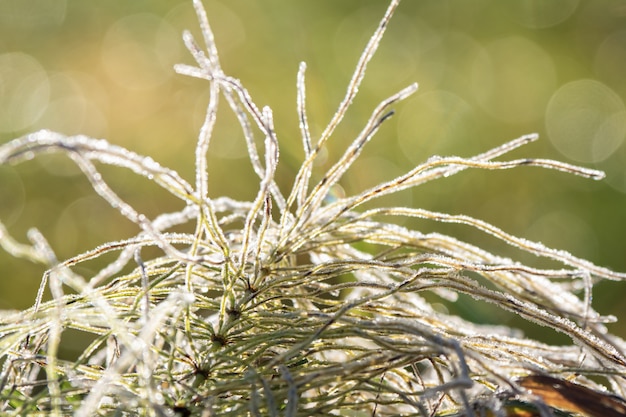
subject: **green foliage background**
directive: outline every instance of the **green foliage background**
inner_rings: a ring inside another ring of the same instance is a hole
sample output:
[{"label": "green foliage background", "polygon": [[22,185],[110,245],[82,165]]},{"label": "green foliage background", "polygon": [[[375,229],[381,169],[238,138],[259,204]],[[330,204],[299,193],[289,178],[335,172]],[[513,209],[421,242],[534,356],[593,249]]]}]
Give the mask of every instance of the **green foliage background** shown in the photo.
[{"label": "green foliage background", "polygon": [[[389,203],[467,214],[487,221],[511,233],[563,249],[615,270],[626,271],[626,146],[621,143],[626,135],[626,5],[618,0],[501,1],[405,0],[393,19],[357,99],[335,140],[328,145],[328,167],[356,134],[377,102],[416,80],[421,85],[417,95],[397,106],[396,117],[386,124],[342,183],[343,192],[353,192],[396,176],[434,154],[469,156],[526,133],[539,132],[541,140],[513,155],[554,158],[607,171],[607,179],[597,182],[532,168],[501,172],[469,171],[457,177],[396,196]],[[108,0],[104,2],[24,0],[0,2],[0,143],[42,128],[103,138],[155,159],[191,180],[193,173],[193,149],[208,99],[207,83],[174,74],[172,64],[191,61],[180,38],[183,28],[197,33],[195,16],[189,0],[141,1]],[[295,80],[299,61],[307,61],[308,112],[313,132],[319,134],[341,100],[356,60],[388,4],[382,0],[234,1],[205,1],[226,72],[242,80],[258,104],[272,106],[281,147],[280,186],[289,186],[302,157],[295,106]],[[44,233],[61,260],[106,241],[134,235],[136,228],[98,198],[78,170],[65,158],[53,155],[14,167],[0,167],[0,216],[15,237],[24,239],[28,228],[35,225]],[[246,199],[253,197],[258,184],[248,163],[243,140],[231,116],[223,111],[211,152],[210,194]],[[41,268],[1,253],[0,309],[22,309],[32,305],[42,272]],[[118,193],[146,214],[152,215],[180,208],[152,185],[133,176],[104,169]],[[623,318],[625,284],[612,282],[596,287],[593,302],[599,312]],[[416,226],[426,231],[435,228],[505,254],[508,249],[489,237],[465,227],[421,222]],[[507,318],[461,303],[458,312],[488,323]],[[610,329],[625,338],[626,330],[619,323]],[[528,258],[511,250],[511,256]]]}]

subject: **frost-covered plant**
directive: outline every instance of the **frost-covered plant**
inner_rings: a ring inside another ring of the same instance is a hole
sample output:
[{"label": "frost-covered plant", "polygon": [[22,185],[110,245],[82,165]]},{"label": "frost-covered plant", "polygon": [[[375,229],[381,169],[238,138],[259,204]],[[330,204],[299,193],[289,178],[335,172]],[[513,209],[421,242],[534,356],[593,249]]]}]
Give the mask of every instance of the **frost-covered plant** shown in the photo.
[{"label": "frost-covered plant", "polygon": [[[607,333],[603,318],[591,306],[591,286],[600,279],[621,280],[626,277],[563,252],[513,236],[479,219],[409,207],[382,207],[358,210],[365,202],[472,168],[495,170],[532,165],[599,179],[603,173],[545,159],[495,160],[506,153],[536,139],[536,135],[525,136],[473,157],[433,157],[401,176],[352,196],[328,200],[327,196],[391,113],[390,106],[417,91],[414,84],[380,102],[355,140],[316,184],[311,182],[314,163],[354,99],[369,62],[399,1],[393,0],[359,60],[343,100],[319,138],[312,140],[305,110],[305,64],[300,65],[297,80],[297,106],[305,158],[286,196],[274,182],[280,149],[270,107],[258,108],[240,81],[222,72],[212,33],[200,0],[194,1],[207,50],[201,49],[187,31],[183,38],[198,66],[176,65],[177,72],[209,81],[210,99],[196,147],[196,175],[193,185],[153,160],[102,140],[42,131],[15,140],[0,147],[0,163],[14,163],[47,152],[63,152],[78,165],[101,197],[142,229],[134,238],[108,243],[59,263],[39,233],[31,232],[32,245],[19,244],[0,228],[0,243],[10,253],[49,265],[34,306],[23,312],[3,315],[0,321],[0,409],[4,415],[287,416],[471,415],[489,410],[503,416],[516,400],[548,416],[552,406],[568,411],[578,411],[540,394],[559,387],[620,404],[616,398],[597,393],[601,388],[624,396],[626,367],[624,341]],[[239,120],[254,170],[260,179],[258,195],[250,202],[208,197],[207,156],[220,100],[224,98]],[[572,341],[571,346],[551,346],[526,338],[506,327],[480,325],[437,310],[422,296],[431,294],[453,303],[458,294],[465,294],[567,335]],[[151,180],[185,203],[185,209],[149,219],[120,198],[101,176],[95,163],[119,166]],[[449,236],[412,230],[392,223],[398,215],[468,225],[500,239],[504,243],[561,264],[561,269],[546,269],[515,262]],[[69,329],[90,334],[92,342],[75,362],[59,359],[63,331]],[[73,267],[110,253],[118,253],[118,258],[93,276],[81,277]],[[176,225],[195,223],[194,233],[171,232]],[[158,246],[158,255],[143,259],[141,249]],[[259,133],[263,140],[263,152],[256,150]],[[49,287],[52,299],[44,301],[44,288]]]}]

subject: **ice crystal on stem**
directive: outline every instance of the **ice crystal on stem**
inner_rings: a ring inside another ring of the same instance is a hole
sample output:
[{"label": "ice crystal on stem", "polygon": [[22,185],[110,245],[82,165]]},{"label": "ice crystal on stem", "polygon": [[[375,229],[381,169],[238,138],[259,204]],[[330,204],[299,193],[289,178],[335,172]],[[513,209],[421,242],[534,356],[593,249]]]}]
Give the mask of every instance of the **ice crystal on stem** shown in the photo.
[{"label": "ice crystal on stem", "polygon": [[[606,389],[622,397],[626,388],[625,341],[608,334],[603,323],[609,320],[591,307],[591,286],[600,279],[623,280],[626,276],[561,251],[519,238],[476,218],[409,207],[378,207],[359,212],[359,207],[380,197],[471,169],[497,170],[531,166],[554,169],[597,180],[603,173],[546,159],[495,160],[538,137],[529,134],[473,157],[433,157],[409,172],[357,194],[328,201],[326,197],[393,111],[389,107],[417,91],[416,83],[390,96],[375,107],[361,132],[317,183],[311,183],[314,162],[351,105],[399,0],[392,1],[359,60],[342,102],[317,141],[312,140],[306,113],[305,64],[297,72],[297,110],[305,158],[286,197],[273,180],[279,160],[279,143],[271,108],[257,106],[241,81],[223,73],[205,9],[199,0],[193,0],[206,46],[203,50],[187,31],[182,38],[198,66],[176,65],[176,72],[209,81],[210,98],[195,152],[195,185],[151,159],[102,140],[41,131],[0,146],[0,164],[18,162],[45,152],[63,152],[81,168],[97,194],[140,228],[135,237],[102,245],[59,263],[41,235],[33,233],[33,245],[17,243],[0,223],[0,243],[10,253],[49,265],[33,308],[0,318],[0,410],[6,415],[149,415],[254,416],[373,415],[468,416],[489,411],[503,415],[515,400],[544,416],[555,410],[586,412],[585,405],[556,403],[544,392],[563,388],[606,404],[606,412],[619,409],[621,400],[599,392]],[[239,120],[260,189],[251,202],[210,197],[207,159],[221,97]],[[480,325],[435,309],[423,296],[432,292],[452,303],[462,293],[569,336],[571,346],[551,346],[526,338],[508,327]],[[153,181],[186,204],[183,210],[149,219],[117,195],[99,173],[97,163],[126,168]],[[545,269],[507,259],[450,236],[413,230],[392,223],[397,215],[471,226],[507,244],[560,264],[561,268]],[[91,335],[91,344],[75,362],[58,359],[62,333],[69,328]],[[119,257],[92,277],[81,277],[72,267],[114,251]],[[173,233],[171,227],[195,221],[194,233]],[[161,255],[145,259],[139,250],[152,245],[161,248]],[[51,288],[52,300],[43,300],[44,286]],[[263,150],[257,149],[258,131],[262,135]],[[125,266],[135,264],[132,273],[122,273]]]}]

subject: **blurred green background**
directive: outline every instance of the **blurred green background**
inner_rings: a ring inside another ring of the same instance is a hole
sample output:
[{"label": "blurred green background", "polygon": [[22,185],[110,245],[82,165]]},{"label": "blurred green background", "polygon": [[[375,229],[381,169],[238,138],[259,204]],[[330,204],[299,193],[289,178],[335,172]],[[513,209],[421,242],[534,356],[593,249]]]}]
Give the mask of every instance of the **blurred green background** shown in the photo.
[{"label": "blurred green background", "polygon": [[[622,0],[404,0],[394,17],[352,109],[325,150],[318,173],[329,167],[357,134],[378,102],[414,81],[421,85],[416,95],[396,106],[396,116],[386,123],[342,182],[340,192],[350,194],[403,173],[433,154],[471,156],[526,133],[538,132],[542,139],[508,156],[553,158],[607,171],[607,178],[599,182],[534,168],[495,172],[473,170],[386,199],[381,204],[407,205],[478,217],[517,235],[545,243],[617,270],[626,271],[626,144],[626,3]],[[0,0],[0,144],[41,128],[101,138],[157,160],[193,182],[194,145],[208,99],[208,83],[174,74],[174,63],[193,63],[181,40],[182,29],[189,29],[200,39],[191,0],[146,1]],[[308,114],[314,137],[319,135],[341,100],[356,61],[388,4],[383,0],[256,0],[205,1],[225,72],[243,81],[258,105],[272,106],[281,147],[279,184],[286,194],[302,156],[295,106],[298,62],[307,61]],[[0,166],[0,217],[17,239],[25,241],[28,227],[39,227],[61,260],[105,242],[134,235],[138,229],[99,199],[73,164],[65,157],[50,155],[12,167]],[[210,152],[210,195],[251,199],[257,186],[235,118],[223,107]],[[0,251],[0,310],[31,307],[43,269]],[[136,176],[120,169],[102,169],[116,191],[148,216],[181,208],[180,203]],[[415,222],[413,227],[450,233],[499,253],[537,264],[536,260],[467,227]],[[625,283],[607,282],[594,289],[594,308],[625,320]],[[480,321],[518,323],[509,315],[493,316],[493,311],[470,303],[456,307]],[[626,338],[626,326],[610,325],[611,330]]]}]

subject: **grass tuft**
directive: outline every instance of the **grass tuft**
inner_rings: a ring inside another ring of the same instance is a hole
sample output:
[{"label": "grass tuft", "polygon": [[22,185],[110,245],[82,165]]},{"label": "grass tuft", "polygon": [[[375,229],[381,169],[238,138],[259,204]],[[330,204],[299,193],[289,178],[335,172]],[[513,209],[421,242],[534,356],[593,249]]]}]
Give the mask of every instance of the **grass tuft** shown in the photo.
[{"label": "grass tuft", "polygon": [[[611,320],[592,309],[591,286],[601,280],[624,280],[626,276],[561,251],[520,238],[476,218],[409,207],[379,207],[360,211],[360,206],[392,193],[473,169],[502,170],[526,165],[554,169],[593,179],[601,179],[604,173],[551,160],[529,158],[510,160],[497,159],[538,138],[529,134],[472,157],[433,157],[405,174],[351,196],[326,198],[393,111],[390,107],[417,91],[416,83],[390,96],[375,107],[361,132],[317,183],[312,182],[315,161],[351,105],[399,0],[392,1],[359,60],[343,100],[318,139],[312,138],[305,109],[305,63],[297,71],[297,104],[304,159],[287,195],[274,182],[280,151],[271,108],[259,108],[240,80],[223,73],[209,22],[201,1],[193,0],[206,46],[201,48],[188,31],[182,37],[197,65],[176,65],[176,72],[208,81],[211,95],[195,152],[195,177],[192,184],[152,159],[102,140],[41,130],[0,146],[0,164],[16,163],[50,151],[65,154],[80,168],[98,194],[141,230],[132,238],[105,244],[60,262],[39,232],[30,233],[31,244],[20,243],[0,224],[0,244],[10,253],[48,266],[33,308],[0,317],[0,409],[5,416],[118,415],[165,416],[367,416],[416,415],[420,416],[503,415],[525,407],[542,416],[555,410],[593,414],[584,403],[602,403],[604,415],[619,409],[620,400],[601,391],[624,396],[626,371],[625,342],[607,333],[604,323]],[[254,170],[259,178],[258,192],[252,201],[208,197],[207,154],[222,99],[237,116]],[[451,303],[463,294],[569,336],[571,345],[553,346],[527,338],[507,327],[482,325],[439,310],[431,300]],[[148,218],[123,200],[99,174],[100,164],[125,168],[154,182],[184,203],[183,210]],[[559,267],[552,270],[516,262],[447,235],[416,231],[393,223],[398,216],[467,225],[531,254],[554,261]],[[63,360],[58,354],[69,331],[86,334],[90,344],[75,361]],[[93,276],[81,276],[75,268],[83,263],[113,253],[118,257]],[[556,400],[547,393],[561,389],[585,400]],[[182,223],[196,225],[192,233],[171,232]],[[44,289],[50,288],[51,300],[43,300]]]}]

